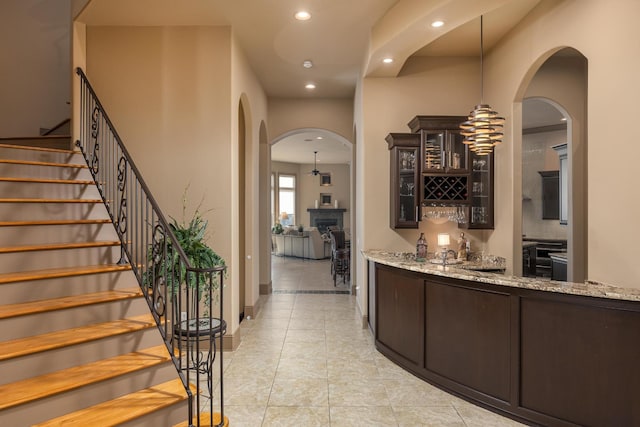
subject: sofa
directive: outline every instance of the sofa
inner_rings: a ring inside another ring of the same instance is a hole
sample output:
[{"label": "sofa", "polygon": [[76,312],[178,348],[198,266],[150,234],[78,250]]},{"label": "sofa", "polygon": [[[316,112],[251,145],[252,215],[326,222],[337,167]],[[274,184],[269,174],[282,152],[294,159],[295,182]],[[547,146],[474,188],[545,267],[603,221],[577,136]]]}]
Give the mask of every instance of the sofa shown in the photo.
[{"label": "sofa", "polygon": [[272,234],[272,242],[273,254],[277,256],[290,256],[308,259],[322,259],[330,257],[330,241],[323,236],[316,227],[305,227],[302,233],[302,238],[296,228],[287,228],[280,234]]}]

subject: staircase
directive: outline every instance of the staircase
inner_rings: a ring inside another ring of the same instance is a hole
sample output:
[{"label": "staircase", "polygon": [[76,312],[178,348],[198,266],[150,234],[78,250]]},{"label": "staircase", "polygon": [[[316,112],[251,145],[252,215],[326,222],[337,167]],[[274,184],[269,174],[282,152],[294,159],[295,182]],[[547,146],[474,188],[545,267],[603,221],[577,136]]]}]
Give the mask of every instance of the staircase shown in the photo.
[{"label": "staircase", "polygon": [[0,304],[0,426],[56,426],[65,425],[100,426],[122,425],[149,426],[171,426],[187,419],[188,402],[185,390],[129,264],[117,264],[121,257],[119,239],[82,156],[79,152],[59,149],[30,147],[4,139],[0,145]]}]

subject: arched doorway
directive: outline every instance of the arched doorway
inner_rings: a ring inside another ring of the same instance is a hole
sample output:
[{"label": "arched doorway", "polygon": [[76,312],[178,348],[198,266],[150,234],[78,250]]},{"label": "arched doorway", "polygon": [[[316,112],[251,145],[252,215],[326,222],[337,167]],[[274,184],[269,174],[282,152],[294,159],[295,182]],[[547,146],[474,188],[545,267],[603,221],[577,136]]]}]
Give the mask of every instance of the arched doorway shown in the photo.
[{"label": "arched doorway", "polygon": [[243,321],[245,314],[246,282],[246,265],[245,260],[246,246],[245,242],[246,236],[246,203],[244,195],[246,194],[246,179],[245,175],[246,171],[245,163],[246,149],[245,114],[242,102],[240,102],[238,112],[238,187],[239,191],[238,208],[238,214],[240,219],[238,233],[238,277],[239,289],[238,304],[239,322]]},{"label": "arched doorway", "polygon": [[[353,156],[352,143],[341,135],[325,129],[311,128],[302,128],[287,132],[275,138],[270,144],[271,184],[271,200],[269,216],[272,227],[276,222],[286,227],[302,227],[310,238],[304,244],[315,249],[304,254],[297,253],[289,254],[294,239],[274,235],[274,258],[292,255],[292,258],[307,259],[310,255],[312,261],[328,260],[331,253],[328,245],[316,242],[326,231],[327,224],[323,221],[333,221],[325,214],[336,215],[337,226],[343,228],[348,238],[353,236],[353,219],[354,193],[352,160]],[[278,262],[278,268],[273,267],[272,277],[273,289],[279,291],[275,276],[283,269],[294,268],[294,263]],[[340,293],[344,292],[345,287],[351,292],[348,279],[341,289],[335,289]],[[305,289],[331,292],[323,287],[320,289]],[[330,277],[330,269],[327,265],[327,277]],[[316,217],[321,212],[322,218]]]},{"label": "arched doorway", "polygon": [[[588,221],[587,202],[587,98],[587,62],[585,57],[574,49],[566,48],[558,51],[549,57],[535,72],[523,90],[522,111],[522,133],[521,158],[516,163],[522,169],[514,176],[521,176],[522,222],[521,226],[522,268],[513,272],[526,276],[547,277],[581,283],[587,276],[587,225]],[[561,272],[566,264],[566,276]]]}]

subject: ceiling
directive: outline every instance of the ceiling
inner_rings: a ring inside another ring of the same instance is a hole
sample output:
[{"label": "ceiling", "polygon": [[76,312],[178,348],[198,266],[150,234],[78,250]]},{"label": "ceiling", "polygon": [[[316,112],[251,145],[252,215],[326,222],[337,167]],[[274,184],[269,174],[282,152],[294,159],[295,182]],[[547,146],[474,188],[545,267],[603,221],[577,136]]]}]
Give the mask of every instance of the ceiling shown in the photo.
[{"label": "ceiling", "polygon": [[[353,98],[359,75],[396,75],[410,55],[428,56],[473,56],[479,54],[479,14],[484,15],[484,45],[486,53],[515,26],[541,0],[382,0],[183,0],[177,8],[175,0],[90,0],[77,19],[89,25],[230,25],[252,68],[269,98]],[[315,148],[323,162],[348,163],[352,157],[342,141],[327,133],[324,140],[312,148],[304,139],[315,139],[316,131],[288,136],[273,146],[272,159],[302,163],[312,163]],[[312,14],[311,19],[303,21],[294,20],[294,12],[304,8]],[[380,55],[395,57],[397,62],[386,68],[381,63]],[[429,24],[436,19],[442,19],[446,24],[435,31]],[[302,67],[305,60],[313,61],[313,68]],[[317,86],[313,91],[304,88],[311,81]]]}]

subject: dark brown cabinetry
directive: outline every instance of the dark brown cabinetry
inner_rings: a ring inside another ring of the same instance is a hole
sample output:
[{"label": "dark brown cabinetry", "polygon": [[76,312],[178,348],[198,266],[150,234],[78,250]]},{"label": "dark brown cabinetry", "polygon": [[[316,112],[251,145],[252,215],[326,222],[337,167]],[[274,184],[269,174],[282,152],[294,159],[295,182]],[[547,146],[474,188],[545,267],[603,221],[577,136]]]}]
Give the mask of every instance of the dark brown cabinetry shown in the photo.
[{"label": "dark brown cabinetry", "polygon": [[555,426],[635,426],[640,425],[640,408],[636,403],[640,387],[640,342],[637,338],[640,327],[640,302],[598,298],[495,285],[414,272],[375,263],[376,348],[391,360],[427,381],[483,406],[534,425]]},{"label": "dark brown cabinetry", "polygon": [[468,222],[459,224],[460,228],[477,229],[494,229],[494,191],[493,187],[494,179],[494,157],[493,153],[486,155],[478,155],[471,153],[470,191],[471,195],[468,210]]},{"label": "dark brown cabinetry", "polygon": [[378,269],[376,273],[376,301],[376,335],[379,342],[396,353],[396,356],[402,358],[405,362],[417,367],[422,366],[424,358],[424,285],[424,279],[418,275],[405,271],[399,273],[392,270]]},{"label": "dark brown cabinetry", "polygon": [[[392,228],[417,228],[420,217],[420,206],[455,206],[464,207],[467,221],[459,225],[464,228],[492,229],[494,225],[493,220],[493,154],[482,156],[472,153],[464,143],[459,131],[459,124],[467,119],[465,116],[416,116],[408,124],[412,134],[394,133],[388,135],[386,139],[391,151],[391,207],[390,224]],[[412,168],[402,168],[403,157],[413,158],[416,147],[415,163],[411,163]],[[415,212],[407,212],[412,206]],[[413,191],[407,191],[407,184]],[[410,182],[415,178],[415,184]]]},{"label": "dark brown cabinetry", "polygon": [[467,205],[469,201],[469,151],[458,130],[459,124],[466,119],[460,116],[417,116],[407,124],[413,133],[420,135],[421,182],[420,193],[422,197],[421,203],[427,204]]},{"label": "dark brown cabinetry", "polygon": [[386,138],[390,154],[390,227],[395,228],[418,228],[420,198],[418,194],[419,190],[419,182],[420,142],[419,135],[399,133],[391,133]]},{"label": "dark brown cabinetry", "polygon": [[559,171],[539,171],[542,181],[542,220],[557,220],[560,218],[559,213],[559,206],[560,202],[559,195],[560,184],[559,177]]}]

